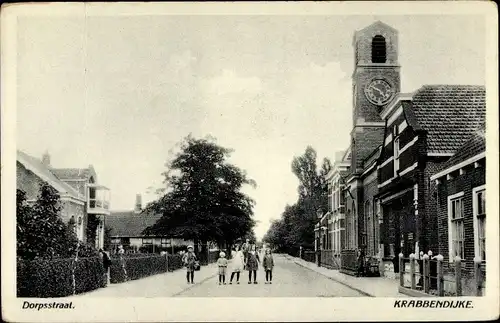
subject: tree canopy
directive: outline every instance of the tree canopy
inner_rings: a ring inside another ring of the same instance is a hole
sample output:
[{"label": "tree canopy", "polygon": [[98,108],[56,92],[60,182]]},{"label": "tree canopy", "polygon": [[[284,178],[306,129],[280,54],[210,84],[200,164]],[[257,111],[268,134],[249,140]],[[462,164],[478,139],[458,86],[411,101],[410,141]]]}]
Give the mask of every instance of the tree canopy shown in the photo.
[{"label": "tree canopy", "polygon": [[215,241],[219,243],[230,243],[252,231],[255,224],[253,217],[253,211],[254,201],[240,190],[246,185],[256,186],[255,182],[247,177],[244,171],[227,161],[232,150],[217,145],[212,138],[196,139],[189,135],[180,144],[180,150],[171,160],[166,163],[166,170],[163,174],[166,187],[159,191],[160,195],[158,199],[147,206],[144,211],[162,215],[160,219],[152,226],[145,230],[145,234],[158,234],[200,241]]},{"label": "tree canopy", "polygon": [[322,163],[321,167],[318,169],[316,161],[317,157],[316,151],[312,147],[308,146],[303,155],[294,158],[291,167],[293,172],[299,180],[298,190],[299,198],[295,204],[286,206],[279,220],[273,221],[263,240],[268,243],[279,249],[296,249],[302,246],[307,248],[311,248],[314,242],[314,226],[317,220],[317,212],[326,210],[328,194],[327,189],[326,176],[332,167],[329,159],[325,158]]},{"label": "tree canopy", "polygon": [[66,225],[59,216],[61,207],[59,195],[56,190],[46,183],[42,183],[37,201],[31,206],[27,204],[25,192],[18,189],[16,199],[17,245],[17,256],[29,260],[37,258],[69,257],[75,254],[77,246],[77,239],[74,233],[73,228],[74,223],[71,222]]}]

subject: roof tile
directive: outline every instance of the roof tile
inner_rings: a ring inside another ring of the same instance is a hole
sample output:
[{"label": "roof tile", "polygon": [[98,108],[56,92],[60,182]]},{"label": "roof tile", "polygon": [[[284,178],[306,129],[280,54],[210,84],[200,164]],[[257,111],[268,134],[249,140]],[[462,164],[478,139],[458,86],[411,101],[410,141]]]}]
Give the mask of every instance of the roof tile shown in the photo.
[{"label": "roof tile", "polygon": [[[406,107],[405,112],[411,110],[408,114],[410,123],[416,123],[428,133],[428,152],[433,153],[453,153],[462,146],[474,130],[484,123],[486,114],[485,95],[485,87],[473,85],[425,85],[414,94],[412,102],[412,109]],[[415,117],[416,120],[411,119]]]},{"label": "roof tile", "polygon": [[114,211],[110,215],[106,216],[106,226],[112,229],[111,236],[122,237],[140,237],[144,236],[142,232],[148,227],[154,224],[161,218],[160,214],[155,215],[140,213],[136,213],[133,211],[122,211],[118,212]]}]

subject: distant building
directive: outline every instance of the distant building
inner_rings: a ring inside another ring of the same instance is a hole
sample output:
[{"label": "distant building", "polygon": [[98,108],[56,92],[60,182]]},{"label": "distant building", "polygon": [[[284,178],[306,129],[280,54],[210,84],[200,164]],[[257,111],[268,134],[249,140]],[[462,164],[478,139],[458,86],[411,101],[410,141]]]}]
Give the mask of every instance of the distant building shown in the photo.
[{"label": "distant building", "polygon": [[66,224],[73,218],[76,226],[76,234],[79,240],[86,242],[87,238],[88,220],[89,215],[93,214],[100,220],[100,224],[96,227],[96,247],[100,248],[103,246],[104,238],[103,222],[105,217],[109,214],[109,189],[101,185],[97,185],[97,175],[92,166],[84,169],[60,169],[52,167],[49,154],[45,153],[42,157],[42,159],[38,159],[18,150],[17,153],[17,188],[23,190],[26,194],[28,202],[35,202],[39,194],[39,189],[42,182],[46,182],[50,185],[59,193],[61,202],[61,217]]},{"label": "distant building", "polygon": [[327,175],[326,179],[328,184],[328,210],[319,220],[315,227],[316,235],[316,248],[325,251],[322,255],[322,261],[327,264],[332,263],[331,267],[336,267],[337,261],[340,257],[341,252],[345,247],[345,198],[343,193],[344,189],[344,178],[347,173],[348,167],[350,164],[351,152],[349,150],[336,153],[333,166],[331,170]]},{"label": "distant building", "polygon": [[136,198],[135,206],[134,210],[126,211],[112,211],[106,221],[106,227],[111,229],[111,248],[113,249],[122,244],[126,248],[137,251],[142,247],[146,247],[151,246],[152,250],[168,249],[175,247],[192,245],[193,241],[184,240],[184,239],[173,238],[166,236],[148,235],[144,234],[144,230],[148,227],[153,225],[161,218],[161,214],[149,214],[142,209],[142,197],[138,194]]}]

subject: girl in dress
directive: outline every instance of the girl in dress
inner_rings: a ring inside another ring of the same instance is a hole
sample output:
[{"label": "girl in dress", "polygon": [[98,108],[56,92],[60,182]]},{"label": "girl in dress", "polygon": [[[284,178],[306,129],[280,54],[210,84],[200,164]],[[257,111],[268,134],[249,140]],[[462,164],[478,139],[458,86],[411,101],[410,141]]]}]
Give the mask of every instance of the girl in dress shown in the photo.
[{"label": "girl in dress", "polygon": [[263,259],[263,266],[266,273],[266,284],[272,284],[272,271],[274,266],[274,262],[270,249],[266,249],[264,258]]},{"label": "girl in dress", "polygon": [[256,251],[255,245],[254,244],[251,248],[246,261],[246,267],[249,273],[249,279],[248,284],[252,284],[251,279],[253,273],[253,283],[257,285],[256,276],[257,276],[258,264],[260,262],[258,254]]},{"label": "girl in dress", "polygon": [[241,270],[242,272],[244,268],[244,263],[245,261],[243,252],[240,250],[239,245],[235,246],[235,250],[232,251],[232,259],[230,263],[230,272],[231,270],[230,284],[232,284],[233,279],[236,274],[236,283],[239,284],[240,274]]},{"label": "girl in dress", "polygon": [[182,260],[187,270],[186,275],[187,280],[188,284],[194,284],[193,279],[194,281],[194,273],[197,259],[195,253],[194,255],[194,250],[193,246],[188,246],[188,250],[187,252],[183,254],[183,256]]}]

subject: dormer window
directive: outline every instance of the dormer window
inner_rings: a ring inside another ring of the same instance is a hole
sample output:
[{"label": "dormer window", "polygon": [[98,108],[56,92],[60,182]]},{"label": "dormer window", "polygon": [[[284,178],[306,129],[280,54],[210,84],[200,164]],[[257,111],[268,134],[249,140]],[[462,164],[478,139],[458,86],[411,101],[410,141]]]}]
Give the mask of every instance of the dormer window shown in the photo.
[{"label": "dormer window", "polygon": [[372,63],[386,63],[386,41],[384,37],[380,35],[376,35],[372,40]]}]

